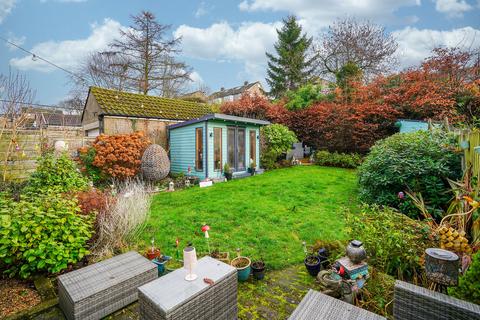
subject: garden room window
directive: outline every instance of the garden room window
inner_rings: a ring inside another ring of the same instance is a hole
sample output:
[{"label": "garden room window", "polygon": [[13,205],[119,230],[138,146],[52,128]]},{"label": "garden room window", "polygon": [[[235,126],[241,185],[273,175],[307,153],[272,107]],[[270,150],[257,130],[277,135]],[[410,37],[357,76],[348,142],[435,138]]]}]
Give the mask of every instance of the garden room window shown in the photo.
[{"label": "garden room window", "polygon": [[219,171],[223,170],[222,169],[222,128],[214,128],[214,170]]},{"label": "garden room window", "polygon": [[195,167],[197,171],[202,171],[203,169],[203,128],[196,128],[196,132],[195,157]]}]

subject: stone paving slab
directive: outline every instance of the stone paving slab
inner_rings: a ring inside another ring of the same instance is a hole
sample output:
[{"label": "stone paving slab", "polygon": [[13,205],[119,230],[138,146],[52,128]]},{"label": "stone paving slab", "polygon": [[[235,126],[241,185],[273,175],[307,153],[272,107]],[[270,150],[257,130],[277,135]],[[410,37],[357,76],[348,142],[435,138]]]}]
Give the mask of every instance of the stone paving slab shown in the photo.
[{"label": "stone paving slab", "polygon": [[[315,281],[315,279],[308,274],[303,265],[296,265],[282,270],[270,271],[267,269],[264,280],[259,281],[251,278],[247,281],[239,284],[238,293],[238,299],[239,311],[238,316],[240,320],[247,319],[265,319],[274,320],[287,319],[308,291],[310,289],[318,290],[319,288]],[[138,309],[138,303],[134,303],[105,318],[108,320],[139,320]],[[50,309],[46,312],[35,317],[34,320],[66,320],[59,308],[55,307]]]}]

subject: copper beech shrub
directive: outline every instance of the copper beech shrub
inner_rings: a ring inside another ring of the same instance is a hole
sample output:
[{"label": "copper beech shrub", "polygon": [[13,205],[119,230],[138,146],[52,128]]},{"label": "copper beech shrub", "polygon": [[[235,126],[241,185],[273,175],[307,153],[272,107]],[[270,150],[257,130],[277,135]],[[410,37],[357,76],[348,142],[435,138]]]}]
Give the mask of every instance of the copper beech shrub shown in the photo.
[{"label": "copper beech shrub", "polygon": [[[93,157],[91,165],[100,169],[103,175],[118,179],[123,179],[135,176],[139,171],[141,162],[141,158],[150,141],[145,136],[142,132],[136,132],[131,134],[107,135],[103,135],[98,136],[92,146],[80,148],[79,151],[80,155],[88,153],[92,147],[95,151],[95,156]],[[89,165],[84,163],[84,166]]]}]

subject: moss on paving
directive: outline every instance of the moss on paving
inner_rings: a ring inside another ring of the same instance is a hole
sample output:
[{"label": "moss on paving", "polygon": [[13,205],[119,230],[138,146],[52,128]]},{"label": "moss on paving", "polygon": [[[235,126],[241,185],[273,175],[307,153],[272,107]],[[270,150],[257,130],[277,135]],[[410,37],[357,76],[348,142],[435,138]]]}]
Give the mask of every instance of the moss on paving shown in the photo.
[{"label": "moss on paving", "polygon": [[302,240],[312,243],[317,239],[328,240],[345,240],[343,212],[344,208],[357,205],[356,192],[356,173],[352,170],[314,166],[299,166],[271,171],[261,175],[214,185],[208,188],[197,188],[156,195],[153,200],[150,217],[141,239],[138,243],[140,248],[148,246],[151,238],[155,237],[155,243],[165,254],[176,255],[173,246],[177,237],[181,240],[180,248],[192,240],[198,252],[207,252],[207,246],[200,227],[204,222],[210,225],[210,246],[228,252],[233,256],[236,248],[241,248],[242,254],[250,256],[254,259],[263,258],[270,268],[278,269],[302,262],[303,257]]}]

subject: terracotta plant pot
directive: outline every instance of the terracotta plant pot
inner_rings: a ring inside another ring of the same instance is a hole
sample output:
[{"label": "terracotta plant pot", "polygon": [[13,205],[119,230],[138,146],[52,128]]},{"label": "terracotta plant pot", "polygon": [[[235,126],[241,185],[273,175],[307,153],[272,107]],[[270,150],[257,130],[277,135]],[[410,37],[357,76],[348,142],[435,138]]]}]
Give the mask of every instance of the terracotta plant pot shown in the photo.
[{"label": "terracotta plant pot", "polygon": [[147,259],[152,260],[158,257],[160,257],[161,253],[159,249],[154,248],[153,252],[151,248],[146,251],[146,255]]}]

